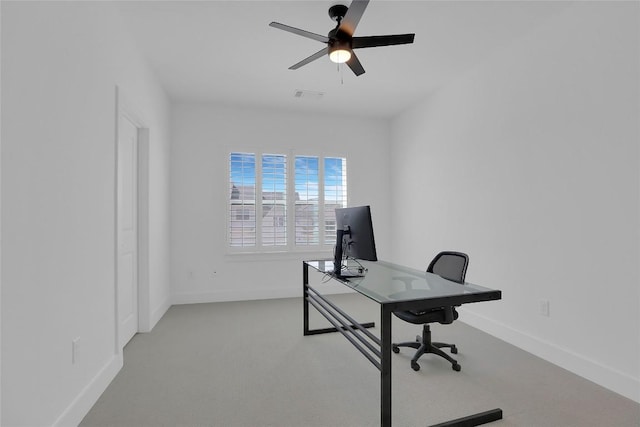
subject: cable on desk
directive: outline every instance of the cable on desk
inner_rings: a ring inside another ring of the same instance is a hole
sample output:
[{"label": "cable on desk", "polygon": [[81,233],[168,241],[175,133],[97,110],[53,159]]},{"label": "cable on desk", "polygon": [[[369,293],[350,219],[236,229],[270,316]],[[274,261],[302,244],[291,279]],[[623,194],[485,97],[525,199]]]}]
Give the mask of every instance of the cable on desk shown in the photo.
[{"label": "cable on desk", "polygon": [[321,280],[321,283],[327,283],[336,277],[333,274],[324,272],[323,276]]}]

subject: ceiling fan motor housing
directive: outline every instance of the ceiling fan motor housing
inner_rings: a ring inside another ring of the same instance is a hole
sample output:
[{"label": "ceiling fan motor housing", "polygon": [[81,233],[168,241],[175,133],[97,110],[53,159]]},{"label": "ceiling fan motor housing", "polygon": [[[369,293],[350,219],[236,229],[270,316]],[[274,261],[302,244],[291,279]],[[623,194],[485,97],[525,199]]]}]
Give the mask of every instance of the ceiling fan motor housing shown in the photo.
[{"label": "ceiling fan motor housing", "polygon": [[330,38],[332,39],[328,42],[328,52],[330,53],[336,50],[351,50],[351,44],[350,40],[343,40],[334,38]]}]

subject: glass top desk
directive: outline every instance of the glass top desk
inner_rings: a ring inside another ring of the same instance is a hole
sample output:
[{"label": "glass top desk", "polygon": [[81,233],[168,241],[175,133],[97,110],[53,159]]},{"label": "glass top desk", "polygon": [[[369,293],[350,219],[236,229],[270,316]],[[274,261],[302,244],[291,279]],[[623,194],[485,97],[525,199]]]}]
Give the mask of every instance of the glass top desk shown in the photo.
[{"label": "glass top desk", "polygon": [[[391,314],[395,311],[411,310],[418,311],[445,306],[454,306],[470,303],[501,299],[501,291],[487,288],[469,283],[461,284],[444,279],[437,275],[382,261],[375,262],[359,261],[364,269],[363,277],[343,278],[332,275],[333,267],[333,260],[303,261],[303,332],[305,336],[333,332],[341,332],[381,373],[381,427],[391,427],[391,355],[392,351],[391,328]],[[377,337],[368,330],[375,323],[359,323],[329,300],[309,284],[309,266],[312,270],[326,275],[374,301],[380,305],[380,337]],[[502,419],[502,409],[494,409],[443,423],[437,426],[475,426]],[[332,324],[331,328],[309,329],[309,308],[310,304]]]}]

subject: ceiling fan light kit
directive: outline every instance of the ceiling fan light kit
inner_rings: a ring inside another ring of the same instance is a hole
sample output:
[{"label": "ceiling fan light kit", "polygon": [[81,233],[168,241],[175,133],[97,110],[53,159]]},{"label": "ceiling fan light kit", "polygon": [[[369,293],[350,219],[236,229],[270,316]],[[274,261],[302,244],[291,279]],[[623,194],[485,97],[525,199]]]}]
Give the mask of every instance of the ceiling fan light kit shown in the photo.
[{"label": "ceiling fan light kit", "polygon": [[337,63],[343,63],[348,61],[351,57],[351,48],[348,42],[344,41],[337,40],[328,47],[329,57],[332,62]]},{"label": "ceiling fan light kit", "polygon": [[309,63],[326,55],[335,63],[346,63],[356,76],[362,75],[365,71],[353,50],[360,48],[374,47],[413,43],[415,34],[405,34],[358,37],[354,37],[355,30],[370,0],[353,0],[349,7],[339,4],[329,7],[329,17],[338,24],[325,36],[275,22],[270,22],[270,26],[327,44],[326,47],[290,67],[291,70],[295,70]]}]

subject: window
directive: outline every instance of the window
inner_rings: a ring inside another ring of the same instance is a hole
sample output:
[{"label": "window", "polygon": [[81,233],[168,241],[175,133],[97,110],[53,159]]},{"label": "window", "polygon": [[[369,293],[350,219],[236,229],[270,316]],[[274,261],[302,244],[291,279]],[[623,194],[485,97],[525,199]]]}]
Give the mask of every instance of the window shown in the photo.
[{"label": "window", "polygon": [[262,246],[284,246],[287,244],[286,221],[287,214],[286,197],[286,155],[270,155],[262,155]]},{"label": "window", "polygon": [[251,247],[256,245],[256,223],[255,219],[256,207],[256,173],[255,154],[241,153],[232,153],[230,157],[230,202],[229,241],[231,246],[242,247]]},{"label": "window", "polygon": [[306,246],[319,244],[320,238],[320,232],[318,212],[319,200],[319,169],[318,165],[319,161],[318,157],[296,156],[295,161],[295,229],[296,245],[301,245]]},{"label": "window", "polygon": [[303,156],[289,156],[285,154],[231,152],[229,159],[229,215],[228,225],[229,247],[239,251],[278,251],[319,248],[335,244],[336,232],[335,209],[347,205],[346,159],[337,157]]}]

